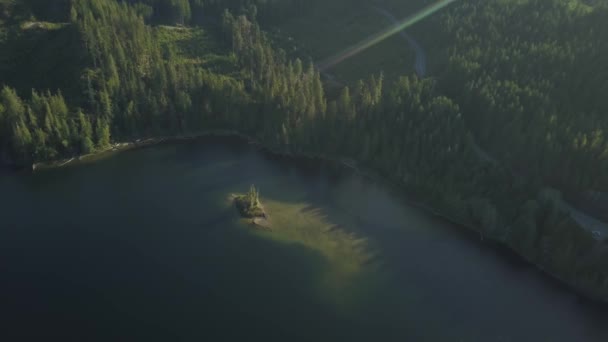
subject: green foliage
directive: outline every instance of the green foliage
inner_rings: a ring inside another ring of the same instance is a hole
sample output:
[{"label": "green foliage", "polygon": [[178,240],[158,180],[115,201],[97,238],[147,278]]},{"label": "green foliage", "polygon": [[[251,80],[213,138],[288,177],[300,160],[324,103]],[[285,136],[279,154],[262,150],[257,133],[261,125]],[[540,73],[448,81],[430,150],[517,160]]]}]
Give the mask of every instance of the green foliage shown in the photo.
[{"label": "green foliage", "polygon": [[262,206],[259,199],[259,193],[255,186],[251,185],[250,189],[247,193],[243,195],[239,195],[235,197],[235,204],[242,216],[251,218],[260,217],[267,217]]},{"label": "green foliage", "polygon": [[74,112],[70,111],[61,92],[55,95],[48,92],[41,94],[33,91],[29,100],[26,101],[20,98],[14,90],[5,86],[0,95],[0,102],[4,109],[0,116],[0,144],[2,154],[16,163],[23,164],[41,160],[53,159],[60,155],[76,153],[89,153],[93,151],[95,146],[92,142],[91,118],[87,117],[79,110]]},{"label": "green foliage", "polygon": [[198,27],[157,26],[154,31],[155,37],[159,42],[164,55],[166,59],[174,60],[177,63],[190,64],[194,64],[207,70],[226,75],[230,74],[237,75],[237,68],[235,59],[228,55],[229,50],[224,42],[219,41],[212,31]]},{"label": "green foliage", "polygon": [[259,193],[257,189],[256,189],[254,185],[251,185],[250,189],[246,196],[246,199],[249,204],[250,208],[251,207],[259,206],[260,202],[259,201]]},{"label": "green foliage", "polygon": [[569,191],[584,191],[588,189],[608,189],[608,142],[605,138],[608,120],[602,113],[608,112],[608,99],[602,95],[608,88],[608,72],[603,58],[608,52],[608,11],[605,7],[591,8],[574,1],[548,0],[532,0],[523,2],[463,1],[443,16],[442,21],[446,41],[450,41],[448,70],[440,86],[462,106],[468,125],[485,148],[516,171]]}]

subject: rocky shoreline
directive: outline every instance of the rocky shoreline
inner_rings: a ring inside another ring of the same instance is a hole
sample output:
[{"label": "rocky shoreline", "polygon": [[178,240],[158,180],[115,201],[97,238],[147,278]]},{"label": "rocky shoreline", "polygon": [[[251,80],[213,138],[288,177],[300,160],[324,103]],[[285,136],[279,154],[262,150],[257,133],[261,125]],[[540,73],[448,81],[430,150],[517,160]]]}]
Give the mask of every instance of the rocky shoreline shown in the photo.
[{"label": "rocky shoreline", "polygon": [[32,171],[36,171],[63,167],[75,163],[92,159],[108,153],[113,153],[165,143],[184,141],[193,140],[207,136],[238,136],[242,138],[246,137],[234,131],[225,131],[219,130],[217,131],[211,131],[199,134],[185,135],[169,136],[153,138],[138,139],[133,141],[121,142],[111,144],[108,148],[97,150],[89,154],[74,156],[74,157],[34,163],[31,166]]}]

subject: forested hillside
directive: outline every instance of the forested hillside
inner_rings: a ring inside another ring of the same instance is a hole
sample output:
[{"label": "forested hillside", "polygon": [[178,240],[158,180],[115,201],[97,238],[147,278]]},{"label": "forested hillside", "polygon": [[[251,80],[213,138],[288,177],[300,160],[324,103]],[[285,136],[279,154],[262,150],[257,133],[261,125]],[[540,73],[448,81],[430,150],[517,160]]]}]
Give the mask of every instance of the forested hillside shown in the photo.
[{"label": "forested hillside", "polygon": [[[151,137],[202,133],[214,129],[231,129],[254,138],[275,151],[351,159],[400,187],[440,213],[514,249],[524,257],[589,294],[608,300],[608,240],[574,219],[564,203],[586,192],[608,193],[608,100],[603,96],[608,89],[608,64],[602,57],[608,53],[608,8],[605,3],[556,0],[499,1],[459,0],[442,13],[433,16],[416,29],[432,60],[430,74],[426,79],[393,62],[375,66],[374,59],[387,53],[390,40],[365,58],[365,64],[378,70],[357,81],[347,82],[331,93],[312,59],[331,46],[330,38],[314,35],[320,44],[293,51],[289,38],[305,34],[305,29],[284,25],[286,18],[293,18],[296,24],[319,15],[310,8],[325,6],[323,1],[169,0],[68,0],[52,2],[39,0],[0,0],[0,160],[5,164],[30,165],[34,162],[70,157],[106,149],[111,143]],[[326,5],[362,15],[369,12],[370,2],[337,0]],[[374,3],[401,14],[429,3],[421,0],[408,2],[380,1]],[[380,17],[369,22],[369,28],[386,22]]]},{"label": "forested hillside", "polygon": [[608,50],[608,7],[592,9],[574,2],[531,0],[524,5],[504,6],[500,2],[472,1],[456,7],[444,17],[447,40],[452,42],[449,59],[449,66],[443,90],[458,101],[467,115],[468,126],[475,131],[481,145],[512,167],[515,172],[541,179],[555,186],[571,190],[608,189],[608,141],[604,135],[608,124],[608,100],[604,95],[608,90],[608,65],[605,60]]}]

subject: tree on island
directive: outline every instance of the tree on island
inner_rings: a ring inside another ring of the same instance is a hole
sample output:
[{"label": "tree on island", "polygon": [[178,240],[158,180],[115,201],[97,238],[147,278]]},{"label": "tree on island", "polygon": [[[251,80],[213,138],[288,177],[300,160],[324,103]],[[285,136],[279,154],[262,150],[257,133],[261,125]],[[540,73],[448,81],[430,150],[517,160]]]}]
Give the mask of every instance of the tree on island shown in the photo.
[{"label": "tree on island", "polygon": [[252,184],[247,194],[235,196],[235,204],[242,216],[251,218],[262,217],[266,217],[263,207],[259,199],[259,191]]},{"label": "tree on island", "polygon": [[256,187],[252,184],[248,193],[246,196],[247,196],[247,200],[249,201],[250,207],[255,207],[260,205],[259,198],[259,191],[255,188]]}]

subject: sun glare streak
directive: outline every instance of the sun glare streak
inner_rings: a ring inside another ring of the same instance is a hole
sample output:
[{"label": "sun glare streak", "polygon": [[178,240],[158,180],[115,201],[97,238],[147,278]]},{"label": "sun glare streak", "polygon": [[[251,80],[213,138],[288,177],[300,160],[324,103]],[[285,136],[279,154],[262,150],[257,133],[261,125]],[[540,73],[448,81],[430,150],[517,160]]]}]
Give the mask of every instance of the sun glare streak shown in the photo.
[{"label": "sun glare streak", "polygon": [[381,42],[416,23],[442,9],[457,0],[442,0],[424,8],[413,15],[403,20],[398,24],[390,28],[380,32],[356,44],[351,46],[339,53],[320,63],[318,68],[322,71],[326,70],[334,66],[347,59],[352,57],[373,46]]}]

